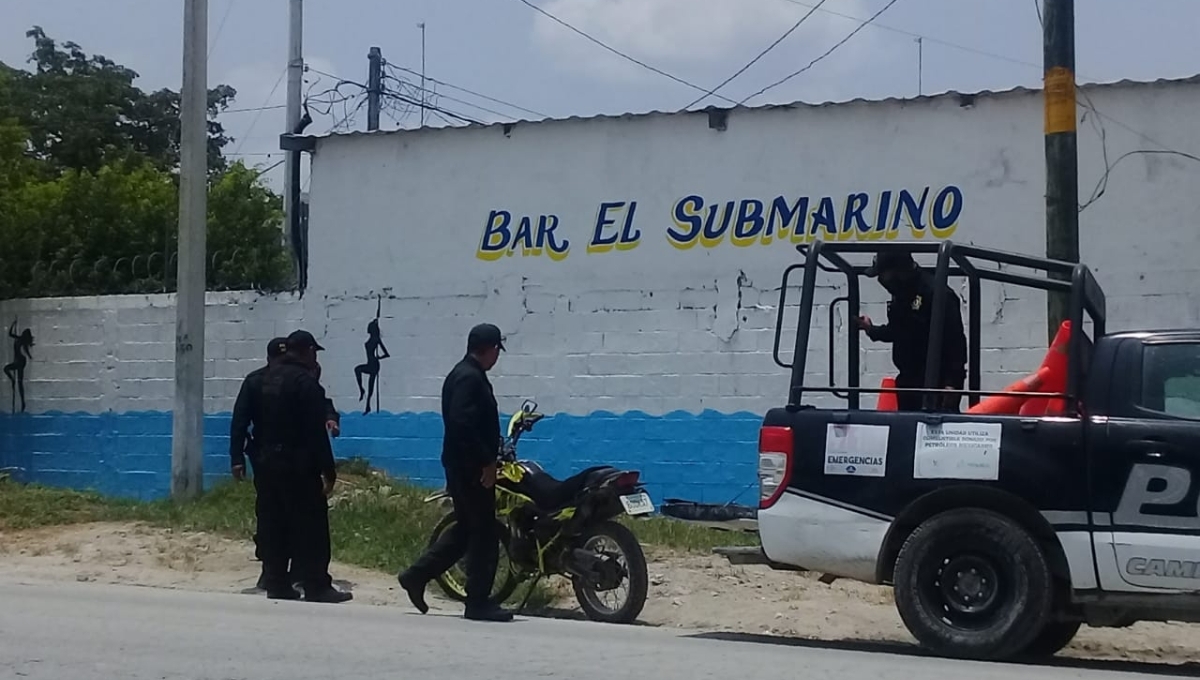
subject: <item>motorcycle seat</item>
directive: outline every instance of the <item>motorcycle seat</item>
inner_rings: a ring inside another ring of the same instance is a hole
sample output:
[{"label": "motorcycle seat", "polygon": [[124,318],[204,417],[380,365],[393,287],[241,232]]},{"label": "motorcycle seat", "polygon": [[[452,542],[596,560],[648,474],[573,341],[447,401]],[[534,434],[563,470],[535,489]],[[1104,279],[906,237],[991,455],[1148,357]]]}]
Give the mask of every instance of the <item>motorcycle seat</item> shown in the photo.
[{"label": "motorcycle seat", "polygon": [[521,462],[525,475],[520,485],[521,491],[527,495],[543,510],[556,510],[566,506],[582,491],[590,485],[598,483],[617,471],[613,466],[598,466],[590,467],[563,480],[558,480],[534,462]]}]

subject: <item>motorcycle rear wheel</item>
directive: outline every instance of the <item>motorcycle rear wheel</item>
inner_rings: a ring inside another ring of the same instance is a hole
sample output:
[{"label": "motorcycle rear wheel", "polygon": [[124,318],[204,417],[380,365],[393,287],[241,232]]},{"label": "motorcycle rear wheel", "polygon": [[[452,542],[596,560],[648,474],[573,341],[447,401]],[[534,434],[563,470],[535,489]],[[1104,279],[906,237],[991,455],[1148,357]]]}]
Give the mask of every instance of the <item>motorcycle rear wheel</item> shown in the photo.
[{"label": "motorcycle rear wheel", "polygon": [[649,582],[647,562],[641,546],[633,532],[625,526],[614,521],[609,521],[597,525],[590,533],[582,538],[580,542],[582,548],[612,555],[614,550],[593,547],[597,542],[613,543],[624,559],[626,574],[622,584],[628,586],[628,593],[619,606],[609,606],[600,602],[601,594],[611,591],[599,591],[579,577],[572,577],[572,584],[578,603],[585,614],[590,620],[607,623],[626,624],[633,623],[641,613],[647,599]]},{"label": "motorcycle rear wheel", "polygon": [[[497,534],[499,538],[500,558],[490,600],[493,604],[501,605],[517,590],[520,580],[512,568],[511,556],[508,551],[509,535],[507,527],[497,519]],[[466,603],[465,579],[466,557],[435,579],[439,587],[448,598],[456,602]],[[455,517],[452,511],[440,520],[431,533],[428,545],[432,546],[442,534],[455,524]]]}]

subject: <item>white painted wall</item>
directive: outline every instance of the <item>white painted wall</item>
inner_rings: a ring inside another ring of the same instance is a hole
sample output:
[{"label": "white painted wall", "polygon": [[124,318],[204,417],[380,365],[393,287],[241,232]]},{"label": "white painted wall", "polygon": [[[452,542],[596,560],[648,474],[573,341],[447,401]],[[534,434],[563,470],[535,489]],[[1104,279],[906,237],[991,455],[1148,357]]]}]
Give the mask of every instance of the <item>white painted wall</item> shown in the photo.
[{"label": "white painted wall", "polygon": [[[0,315],[5,331],[16,317],[19,331],[30,327],[34,336],[33,359],[26,368],[26,392],[28,413],[53,411],[95,413],[114,412],[171,411],[173,403],[175,312],[174,295],[160,294],[0,301]],[[262,296],[247,292],[209,293],[206,300],[205,407],[208,412],[229,412],[245,373],[264,364],[267,339],[299,327],[303,314],[300,299],[295,295]],[[0,386],[0,412],[10,407],[10,388],[5,379]],[[12,343],[8,338],[0,355],[4,363],[11,361]]]},{"label": "white painted wall", "polygon": [[[474,321],[494,320],[510,335],[510,351],[496,371],[501,401],[536,395],[547,410],[583,414],[599,409],[760,411],[785,399],[787,377],[770,356],[781,270],[798,258],[788,241],[680,249],[668,242],[676,202],[695,193],[707,201],[810,197],[814,209],[828,195],[840,216],[851,193],[867,194],[869,220],[884,191],[960,188],[964,203],[955,225],[942,224],[942,237],[1034,254],[1044,251],[1044,169],[1041,95],[1017,91],[964,99],[950,95],[919,100],[731,112],[726,131],[710,129],[706,114],[648,116],[519,124],[507,131],[500,126],[330,137],[318,141],[312,176],[310,294],[327,298],[326,346],[347,365],[357,362],[377,295],[383,294],[383,337],[395,357],[384,364],[383,408],[394,411],[435,409],[440,378],[460,353],[465,332]],[[1138,154],[1121,159],[1109,175],[1105,196],[1081,215],[1082,254],[1109,293],[1110,327],[1200,325],[1200,298],[1192,294],[1200,235],[1200,164],[1177,156]],[[1133,151],[1165,147],[1200,154],[1200,82],[1096,86],[1084,90],[1100,117],[1080,108],[1081,201],[1087,199],[1110,163]],[[998,285],[985,288],[985,387],[998,387],[1037,367],[1046,349],[1045,296]],[[548,249],[489,258],[477,253],[493,210],[549,220],[571,244],[566,257],[551,257]],[[589,253],[588,242],[603,201],[636,201],[637,246]],[[325,378],[342,403],[357,392],[348,369]],[[872,382],[888,369],[887,347],[868,343]],[[828,351],[824,328],[816,328],[810,365],[822,372]],[[936,236],[900,226],[899,238]]]},{"label": "white painted wall", "polygon": [[[209,295],[207,409],[227,411],[243,374],[261,363],[267,338],[304,326],[327,346],[323,381],[344,411],[360,407],[352,366],[364,361],[365,329],[382,294],[382,337],[394,357],[383,362],[380,386],[384,411],[437,411],[441,378],[462,352],[466,330],[481,319],[499,323],[511,340],[494,379],[503,407],[534,395],[548,412],[714,410],[759,412],[785,399],[787,376],[770,358],[780,273],[797,258],[791,243],[673,247],[666,237],[677,201],[695,193],[709,202],[755,198],[763,200],[831,197],[840,215],[850,193],[866,192],[873,210],[884,191],[960,188],[963,208],[950,236],[956,240],[1033,253],[1043,250],[1044,186],[1041,97],[1032,91],[979,96],[967,107],[955,95],[912,101],[742,111],[730,114],[726,131],[710,130],[706,114],[564,121],[480,129],[436,130],[326,138],[319,142],[312,175],[310,289],[304,297],[224,293]],[[1199,276],[1200,164],[1177,156],[1140,154],[1123,158],[1112,171],[1104,197],[1081,215],[1083,254],[1108,292],[1112,327],[1200,326],[1200,297],[1192,293]],[[171,296],[154,295],[0,302],[0,322],[31,326],[37,340],[27,378],[30,411],[139,411],[171,408],[174,309]],[[1098,86],[1085,90],[1102,118],[1080,110],[1081,199],[1087,199],[1106,167],[1094,122],[1103,125],[1110,163],[1133,151],[1166,147],[1200,155],[1200,83]],[[997,286],[985,288],[985,383],[994,387],[1036,367],[1045,349],[1044,297]],[[571,243],[567,258],[517,254],[487,261],[476,254],[492,210],[558,217],[556,232]],[[642,235],[637,247],[589,253],[587,247],[602,201],[638,201],[634,225]],[[821,314],[812,345],[813,380],[822,380],[828,347]],[[868,344],[872,382],[888,369],[887,348]],[[839,319],[838,352],[842,352],[845,319]],[[870,282],[865,289],[878,302],[884,298]],[[5,342],[0,359],[10,361],[11,342]],[[2,382],[0,398],[7,408],[8,386]]]}]

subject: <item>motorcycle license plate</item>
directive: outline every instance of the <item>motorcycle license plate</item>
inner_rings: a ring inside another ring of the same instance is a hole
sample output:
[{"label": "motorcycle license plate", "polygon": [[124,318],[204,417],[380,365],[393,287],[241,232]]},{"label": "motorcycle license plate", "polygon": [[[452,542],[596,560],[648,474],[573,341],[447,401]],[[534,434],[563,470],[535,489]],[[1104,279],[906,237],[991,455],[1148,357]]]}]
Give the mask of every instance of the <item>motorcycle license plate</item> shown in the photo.
[{"label": "motorcycle license plate", "polygon": [[648,494],[644,493],[621,496],[620,500],[626,512],[630,515],[640,515],[654,512],[654,507]]}]

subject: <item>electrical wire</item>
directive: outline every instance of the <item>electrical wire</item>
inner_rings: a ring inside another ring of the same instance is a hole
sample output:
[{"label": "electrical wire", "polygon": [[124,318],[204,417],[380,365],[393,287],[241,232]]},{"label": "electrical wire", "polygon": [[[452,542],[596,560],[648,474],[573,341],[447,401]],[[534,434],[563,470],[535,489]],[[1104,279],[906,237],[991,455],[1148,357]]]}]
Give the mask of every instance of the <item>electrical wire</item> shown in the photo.
[{"label": "electrical wire", "polygon": [[[439,111],[444,114],[468,123],[487,125],[482,121],[450,111],[442,107],[432,106],[402,94],[385,91],[380,94],[384,97],[388,97],[433,111]],[[364,93],[370,90],[366,85],[317,70],[318,69],[309,69],[320,75],[338,80],[340,85],[351,85],[358,88]]]},{"label": "electrical wire", "polygon": [[[265,108],[260,108],[252,120],[250,125],[247,130],[239,142],[232,155],[236,155],[240,150],[247,140],[259,121]],[[285,67],[264,101],[263,107],[271,100],[287,73],[287,68]]]},{"label": "electrical wire", "polygon": [[813,60],[806,66],[782,79],[760,90],[738,102],[739,107],[748,101],[765,93],[770,90],[780,86],[811,69],[818,63],[826,58],[852,38],[895,4],[899,0],[890,0],[886,5],[869,18],[865,20],[853,31],[820,56]]},{"label": "electrical wire", "polygon": [[[425,75],[424,78],[429,82],[437,84],[498,104],[520,111],[545,118],[552,118],[549,114],[530,109],[493,97],[444,81]],[[387,66],[414,76],[421,76],[422,74],[412,69],[388,63]]]},{"label": "electrical wire", "polygon": [[[872,22],[871,27],[915,38],[920,38],[926,42],[994,59],[1041,70],[1043,65],[1035,62],[983,50],[969,46],[880,23]],[[863,18],[822,7],[821,12],[827,14],[855,21],[865,21]],[[780,0],[794,5],[811,8],[813,4],[800,0]]]},{"label": "electrical wire", "polygon": [[713,89],[683,107],[683,111],[689,109],[709,96],[714,94],[753,66],[794,32],[819,9],[828,0],[819,0],[816,6],[814,6],[777,39],[758,54],[744,66]]},{"label": "electrical wire", "polygon": [[228,0],[225,10],[220,21],[217,29],[211,41],[210,41],[206,55],[206,61],[210,60],[222,33],[236,0]]},{"label": "electrical wire", "polygon": [[[667,78],[673,81],[708,95],[708,90],[702,87],[660,69],[616,49],[545,10],[529,0],[516,0],[564,27],[581,36],[608,51],[628,61]],[[719,94],[714,96],[732,104],[738,103]]]},{"label": "electrical wire", "polygon": [[505,113],[448,95],[442,94],[427,88],[422,88],[390,74],[385,76],[385,81],[391,81],[396,83],[402,87],[409,87],[415,90],[419,93],[424,92],[424,93],[436,95],[442,98],[497,116],[501,119],[511,119],[510,115]]}]

